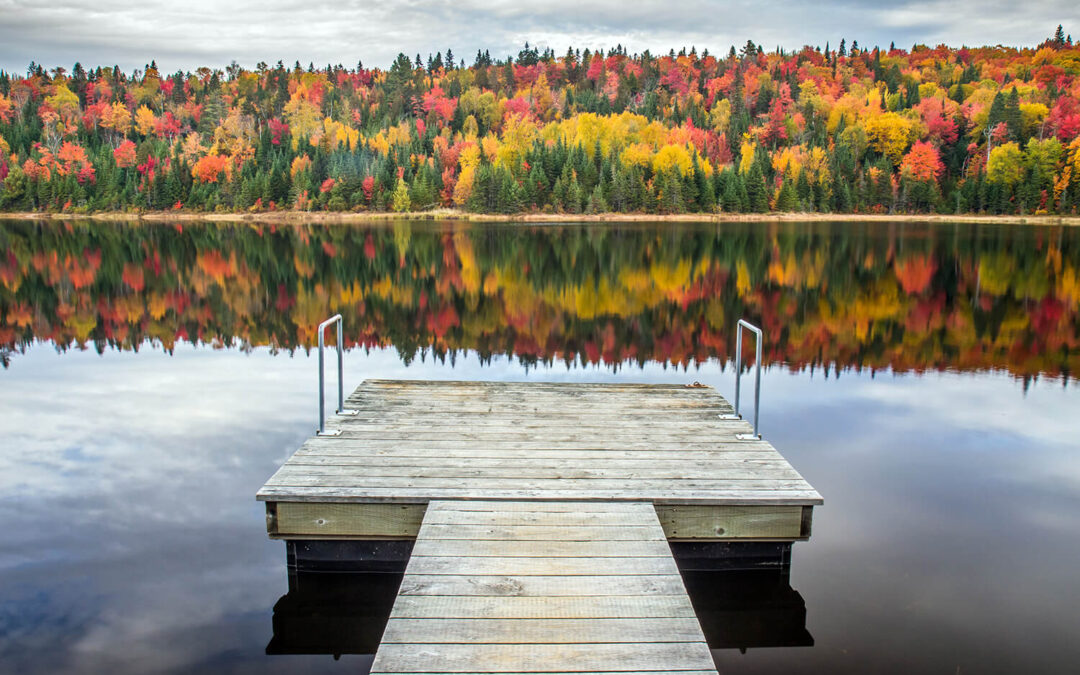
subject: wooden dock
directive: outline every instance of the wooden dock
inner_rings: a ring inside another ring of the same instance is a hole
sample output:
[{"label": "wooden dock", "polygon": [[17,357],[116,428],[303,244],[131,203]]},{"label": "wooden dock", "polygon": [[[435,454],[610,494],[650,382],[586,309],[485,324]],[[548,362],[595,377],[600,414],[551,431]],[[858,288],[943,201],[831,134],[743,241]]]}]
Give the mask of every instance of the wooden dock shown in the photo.
[{"label": "wooden dock", "polygon": [[540,672],[547,670],[716,673],[710,653],[652,505],[646,502],[591,502],[433,501],[429,506],[372,668],[372,673],[489,672]]},{"label": "wooden dock", "polygon": [[332,417],[327,424],[341,435],[311,437],[260,490],[257,498],[266,502],[268,531],[273,538],[300,540],[416,540],[372,672],[716,672],[667,542],[790,542],[809,538],[812,510],[822,498],[767,441],[736,439],[752,430],[746,421],[726,419],[732,407],[711,388],[668,385],[367,381],[345,402],[359,414]]}]

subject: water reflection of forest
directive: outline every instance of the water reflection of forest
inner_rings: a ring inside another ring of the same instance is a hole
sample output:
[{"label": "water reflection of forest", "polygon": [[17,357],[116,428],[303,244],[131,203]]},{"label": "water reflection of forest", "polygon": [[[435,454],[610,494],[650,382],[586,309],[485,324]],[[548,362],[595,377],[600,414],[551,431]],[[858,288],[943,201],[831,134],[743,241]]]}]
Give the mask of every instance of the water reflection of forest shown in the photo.
[{"label": "water reflection of forest", "polygon": [[747,316],[765,328],[767,361],[799,368],[1007,370],[1018,376],[1071,376],[1080,365],[1080,230],[1024,226],[864,225],[829,223],[691,225],[551,226],[398,223],[379,226],[167,224],[0,221],[0,354],[5,362],[34,341],[98,349],[139,347],[146,341],[168,351],[181,342],[293,349],[313,344],[317,322],[336,312],[343,313],[349,345],[394,346],[406,361],[422,350],[442,356],[473,349],[484,358],[505,354],[524,361],[604,364],[658,362],[681,365],[730,356],[736,319]]}]

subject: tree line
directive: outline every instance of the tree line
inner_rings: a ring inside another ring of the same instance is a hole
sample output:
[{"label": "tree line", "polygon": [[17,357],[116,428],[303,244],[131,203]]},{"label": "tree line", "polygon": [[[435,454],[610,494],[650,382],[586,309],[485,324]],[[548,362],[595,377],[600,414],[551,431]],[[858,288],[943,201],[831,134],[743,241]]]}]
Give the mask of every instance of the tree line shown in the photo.
[{"label": "tree line", "polygon": [[471,66],[448,50],[427,57],[399,55],[390,68],[269,64],[163,74],[154,62],[141,69],[30,66],[25,75],[0,72],[0,210],[85,212],[127,210],[262,211],[421,211],[445,206],[479,212],[646,213],[801,211],[827,213],[1077,213],[1080,202],[1080,50],[1061,29],[1037,48],[861,47],[857,43],[769,51],[749,40],[740,50],[630,54],[624,49],[555,51],[526,46],[515,56],[497,59],[478,51]]}]

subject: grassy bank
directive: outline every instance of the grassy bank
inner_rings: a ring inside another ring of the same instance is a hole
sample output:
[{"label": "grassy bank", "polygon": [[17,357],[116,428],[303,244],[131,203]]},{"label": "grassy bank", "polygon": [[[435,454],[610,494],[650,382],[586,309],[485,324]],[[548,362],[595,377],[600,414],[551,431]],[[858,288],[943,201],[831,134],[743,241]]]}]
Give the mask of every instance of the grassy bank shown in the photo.
[{"label": "grassy bank", "polygon": [[401,220],[447,220],[479,222],[559,223],[605,222],[618,223],[647,222],[723,223],[728,222],[905,222],[1026,224],[1080,226],[1080,216],[1039,215],[919,214],[833,214],[793,212],[750,214],[745,213],[689,214],[608,213],[600,214],[554,214],[532,213],[508,214],[482,214],[452,209],[438,209],[430,211],[397,213],[389,212],[317,212],[281,211],[250,213],[211,213],[176,211],[128,212],[105,212],[86,214],[24,212],[14,213],[0,213],[0,218],[120,221],[178,222],[187,221],[229,222],[332,223],[359,223]]}]

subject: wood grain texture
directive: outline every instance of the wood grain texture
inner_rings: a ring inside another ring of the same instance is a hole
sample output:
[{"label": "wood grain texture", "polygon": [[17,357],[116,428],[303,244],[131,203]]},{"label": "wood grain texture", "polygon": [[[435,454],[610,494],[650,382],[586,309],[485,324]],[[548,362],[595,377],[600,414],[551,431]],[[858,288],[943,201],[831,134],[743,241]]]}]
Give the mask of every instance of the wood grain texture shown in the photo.
[{"label": "wood grain texture", "polygon": [[354,535],[372,537],[416,537],[426,508],[425,504],[346,503],[276,502],[276,535]]},{"label": "wood grain texture", "polygon": [[682,385],[388,381],[368,380],[351,395],[347,405],[360,411],[356,416],[332,416],[327,425],[342,432],[340,436],[310,438],[264,485],[257,498],[277,502],[373,502],[419,504],[435,499],[641,500],[658,504],[765,505],[813,506],[822,498],[766,440],[739,441],[735,435],[751,431],[746,420],[723,420],[732,407],[711,388],[688,388]]},{"label": "wood grain texture", "polygon": [[[712,659],[653,506],[646,502],[560,502],[544,512],[536,502],[470,501],[430,501],[371,673],[524,673],[683,672],[715,675]],[[600,544],[606,555],[590,554]]]},{"label": "wood grain texture", "polygon": [[656,505],[656,511],[666,536],[670,539],[791,539],[802,538],[802,506],[716,506],[694,505]]}]

